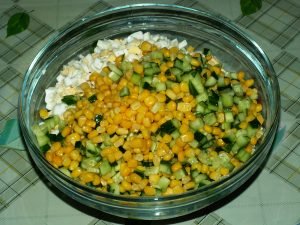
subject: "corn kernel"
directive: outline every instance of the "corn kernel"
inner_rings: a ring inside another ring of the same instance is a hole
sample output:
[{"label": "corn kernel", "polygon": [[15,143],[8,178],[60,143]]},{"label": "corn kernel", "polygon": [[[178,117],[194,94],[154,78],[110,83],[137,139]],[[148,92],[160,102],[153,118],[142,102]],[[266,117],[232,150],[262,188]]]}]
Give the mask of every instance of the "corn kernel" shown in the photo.
[{"label": "corn kernel", "polygon": [[39,110],[39,114],[40,118],[45,119],[47,119],[49,117],[49,113],[48,113],[47,109],[43,108]]},{"label": "corn kernel", "polygon": [[229,169],[225,167],[222,167],[220,170],[220,174],[223,176],[225,176],[229,174]]},{"label": "corn kernel", "polygon": [[179,162],[175,162],[177,163],[174,163],[171,167],[172,172],[175,172],[181,169],[182,168],[182,164]]},{"label": "corn kernel", "polygon": [[241,72],[238,72],[237,76],[238,80],[242,81],[243,80],[244,80],[245,73],[243,71],[239,71]]},{"label": "corn kernel", "polygon": [[191,65],[198,67],[201,66],[201,62],[198,60],[194,58],[192,58],[191,63]]},{"label": "corn kernel", "polygon": [[204,126],[204,130],[208,133],[212,133],[213,128],[210,126],[205,124]]},{"label": "corn kernel", "polygon": [[262,124],[264,123],[264,119],[262,115],[260,114],[257,115],[257,119],[261,125]]},{"label": "corn kernel", "polygon": [[184,184],[183,188],[186,190],[189,190],[195,188],[196,185],[195,182],[191,181],[189,182],[185,184]]},{"label": "corn kernel", "polygon": [[68,126],[66,126],[66,128],[65,126],[61,132],[61,135],[64,137],[68,136],[71,132],[71,128]]},{"label": "corn kernel", "polygon": [[211,179],[215,181],[220,179],[220,173],[219,173],[216,171],[212,171],[212,173],[211,171],[209,175],[210,179]]},{"label": "corn kernel", "polygon": [[140,46],[140,47],[143,52],[147,52],[151,51],[152,45],[152,44],[147,41],[143,41]]},{"label": "corn kernel", "polygon": [[156,192],[155,188],[148,186],[147,185],[144,189],[144,191],[145,195],[152,196],[153,196],[157,193]]},{"label": "corn kernel", "polygon": [[166,94],[170,99],[175,100],[177,99],[176,93],[172,90],[171,89],[167,89],[166,92]]},{"label": "corn kernel", "polygon": [[245,85],[248,87],[251,87],[254,83],[254,79],[249,79],[245,81]]},{"label": "corn kernel", "polygon": [[194,140],[194,136],[193,132],[189,131],[186,133],[181,135],[180,138],[183,142],[190,142]]},{"label": "corn kernel", "polygon": [[190,112],[192,108],[191,104],[187,102],[179,102],[177,105],[177,110],[181,112]]}]

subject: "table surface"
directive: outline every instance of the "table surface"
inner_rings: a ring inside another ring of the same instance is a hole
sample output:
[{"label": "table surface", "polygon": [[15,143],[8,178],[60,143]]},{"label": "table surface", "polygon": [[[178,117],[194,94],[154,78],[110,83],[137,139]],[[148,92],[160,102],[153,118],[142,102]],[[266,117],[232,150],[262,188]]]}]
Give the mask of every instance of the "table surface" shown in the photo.
[{"label": "table surface", "polygon": [[[300,0],[264,0],[262,10],[250,16],[242,17],[239,6],[239,0],[228,0],[224,1],[212,0],[208,1],[200,0],[166,0],[153,2],[172,3],[216,12],[230,19],[247,32],[266,52],[274,66],[279,82],[281,90],[281,120],[275,145],[268,161],[260,173],[240,191],[233,196],[217,206],[182,217],[170,220],[152,222],[152,224],[213,225],[300,225],[300,76]],[[17,101],[24,73],[35,55],[54,31],[77,19],[111,7],[128,3],[139,3],[147,1],[129,0],[125,1],[117,0],[98,1],[94,0],[60,0],[52,1],[30,0],[1,0],[0,11],[0,130],[4,128],[5,121],[17,117]],[[26,151],[19,151],[10,147],[1,147],[0,152],[0,225],[69,225],[103,225],[124,224],[126,220],[89,209],[72,201],[54,188],[36,169]],[[15,36],[5,38],[8,18],[15,13],[23,11],[29,12],[31,19],[29,29]]]}]

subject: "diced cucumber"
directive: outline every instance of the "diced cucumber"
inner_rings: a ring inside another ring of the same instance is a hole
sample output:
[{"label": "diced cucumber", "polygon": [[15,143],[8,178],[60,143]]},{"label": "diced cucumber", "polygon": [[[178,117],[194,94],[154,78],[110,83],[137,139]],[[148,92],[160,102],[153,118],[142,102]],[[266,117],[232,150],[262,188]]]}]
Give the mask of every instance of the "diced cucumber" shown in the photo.
[{"label": "diced cucumber", "polygon": [[119,95],[121,97],[122,97],[130,95],[130,92],[128,87],[126,86],[125,86],[120,90]]},{"label": "diced cucumber", "polygon": [[147,82],[143,82],[142,88],[145,89],[149,90],[153,90],[153,88],[151,84]]},{"label": "diced cucumber", "polygon": [[253,128],[257,128],[261,126],[260,122],[256,119],[258,118],[255,118],[255,119],[249,122],[249,125]]},{"label": "diced cucumber", "polygon": [[229,169],[230,173],[234,168],[234,166],[231,162],[227,161],[229,162],[223,162],[222,165],[228,169]]},{"label": "diced cucumber", "polygon": [[147,76],[154,76],[156,74],[160,73],[160,68],[158,67],[153,67],[149,68],[145,68],[144,71],[144,75]]},{"label": "diced cucumber", "polygon": [[158,59],[162,60],[163,58],[163,53],[160,51],[154,51],[150,53],[151,58],[154,59]]},{"label": "diced cucumber", "polygon": [[199,142],[198,141],[194,139],[194,140],[188,143],[192,148],[197,148],[199,146]]},{"label": "diced cucumber", "polygon": [[185,72],[191,71],[192,69],[192,67],[190,63],[191,62],[183,61],[182,66],[182,70]]},{"label": "diced cucumber", "polygon": [[55,134],[47,133],[47,136],[51,142],[59,142],[63,141],[64,137],[60,134],[62,133]]},{"label": "diced cucumber", "polygon": [[210,140],[208,141],[201,146],[204,150],[205,149],[213,146],[215,142],[213,141],[215,140]]},{"label": "diced cucumber", "polygon": [[228,144],[224,144],[226,145],[221,148],[226,152],[232,152],[232,149],[234,144],[232,143],[226,143]]},{"label": "diced cucumber", "polygon": [[250,108],[251,103],[249,99],[248,98],[244,98],[246,99],[241,99],[243,100],[239,101],[238,106],[238,108],[240,112],[244,112]]},{"label": "diced cucumber", "polygon": [[225,94],[221,94],[221,100],[224,107],[231,107],[233,104],[233,96],[231,94],[227,94],[223,93]]},{"label": "diced cucumber", "polygon": [[217,111],[218,110],[218,106],[210,104],[208,104],[207,107],[208,110],[211,111]]},{"label": "diced cucumber", "polygon": [[247,136],[250,137],[250,138],[255,136],[257,132],[257,128],[253,128],[252,126],[248,126],[247,129]]},{"label": "diced cucumber", "polygon": [[157,149],[158,144],[156,140],[152,140],[151,147],[150,145],[150,150],[151,152],[155,152]]},{"label": "diced cucumber", "polygon": [[113,183],[117,184],[121,183],[121,182],[123,179],[122,174],[121,176],[120,172],[117,173],[112,177],[113,181]]},{"label": "diced cucumber", "polygon": [[236,139],[236,143],[240,148],[244,147],[249,143],[250,139],[249,137],[241,135],[242,136],[238,136]]},{"label": "diced cucumber", "polygon": [[165,82],[158,82],[155,86],[157,92],[164,91],[167,89],[166,84]]},{"label": "diced cucumber", "polygon": [[191,80],[188,81],[189,91],[191,95],[196,96],[199,94],[197,90],[194,86],[192,82],[191,81]]},{"label": "diced cucumber", "polygon": [[55,128],[59,128],[60,122],[60,118],[56,115],[52,116],[54,117],[50,117],[45,120],[44,121],[44,122],[48,129],[48,133],[49,132],[53,129]]},{"label": "diced cucumber", "polygon": [[232,123],[234,121],[234,117],[232,112],[231,111],[227,111],[224,113],[225,117],[225,121],[229,123]]},{"label": "diced cucumber", "polygon": [[87,169],[93,167],[95,167],[97,164],[101,159],[101,157],[97,156],[99,157],[94,157],[86,158],[84,157],[81,162],[80,165],[82,168]]},{"label": "diced cucumber", "polygon": [[204,92],[202,93],[197,96],[196,95],[196,100],[199,104],[199,102],[204,102],[208,100],[208,96],[206,92]]},{"label": "diced cucumber", "polygon": [[183,70],[183,61],[182,61],[178,59],[176,59],[174,63],[174,67],[178,68],[182,70]]},{"label": "diced cucumber", "polygon": [[236,155],[236,156],[241,162],[245,162],[248,161],[248,160],[251,156],[252,155],[244,150],[246,149],[241,149]]},{"label": "diced cucumber", "polygon": [[155,164],[151,161],[142,161],[142,166],[147,167],[153,167],[154,165]]},{"label": "diced cucumber", "polygon": [[190,173],[192,178],[194,178],[200,174],[200,172],[196,169],[194,170],[192,170],[191,173]]},{"label": "diced cucumber", "polygon": [[99,170],[100,168],[100,174],[103,176],[109,173],[111,170],[112,169],[110,164],[107,160],[103,160],[100,165]]},{"label": "diced cucumber", "polygon": [[94,120],[96,123],[96,127],[98,127],[99,126],[101,121],[102,121],[103,117],[102,115],[98,114],[96,116],[95,114],[95,119]]},{"label": "diced cucumber", "polygon": [[242,87],[240,83],[237,83],[232,85],[233,90],[237,96],[243,96],[244,94],[243,88]]},{"label": "diced cucumber", "polygon": [[197,158],[194,156],[190,157],[187,159],[187,162],[191,165],[192,165],[198,162]]},{"label": "diced cucumber", "polygon": [[211,87],[214,86],[217,82],[216,78],[212,76],[208,77],[208,78],[205,83],[206,88],[207,87]]},{"label": "diced cucumber", "polygon": [[135,169],[134,172],[135,173],[140,176],[140,177],[145,178],[145,176],[144,171],[137,169]]},{"label": "diced cucumber", "polygon": [[219,101],[219,95],[214,91],[210,91],[208,96],[208,100],[211,105],[217,106]]},{"label": "diced cucumber", "polygon": [[176,171],[173,173],[173,174],[176,179],[179,180],[186,176],[186,171],[185,173],[184,169],[180,169]]},{"label": "diced cucumber", "polygon": [[44,153],[48,151],[51,147],[49,144],[45,144],[45,145],[39,147],[41,152]]},{"label": "diced cucumber", "polygon": [[44,136],[46,135],[48,131],[48,127],[46,125],[42,126],[37,124],[34,124],[31,128],[32,132],[36,135],[34,136]]},{"label": "diced cucumber", "polygon": [[157,166],[153,166],[151,167],[146,167],[145,172],[144,171],[145,176],[149,176],[153,174],[158,174],[159,172],[159,167]]},{"label": "diced cucumber", "polygon": [[230,74],[229,72],[229,77],[232,79],[237,79],[237,73],[233,72],[231,72]]},{"label": "diced cucumber", "polygon": [[71,177],[71,174],[69,170],[63,167],[58,169],[61,171],[61,172],[69,177]]},{"label": "diced cucumber", "polygon": [[194,129],[192,130],[196,131],[204,126],[204,123],[202,119],[200,118],[196,118],[195,120],[191,121],[189,125],[191,129]]},{"label": "diced cucumber", "polygon": [[108,66],[110,70],[120,77],[124,74],[123,73],[116,65],[112,63],[108,63]]},{"label": "diced cucumber", "polygon": [[86,142],[86,151],[91,154],[94,155],[98,155],[100,151],[100,149],[94,144],[89,140],[87,141]]},{"label": "diced cucumber", "polygon": [[197,114],[204,114],[206,110],[207,106],[204,102],[199,102],[197,105],[195,110]]},{"label": "diced cucumber", "polygon": [[36,136],[38,144],[40,147],[47,145],[50,143],[50,139],[45,135],[39,135],[41,136]]},{"label": "diced cucumber", "polygon": [[208,125],[214,125],[217,121],[217,119],[215,113],[211,112],[213,113],[210,113],[206,114],[203,118],[204,123]]},{"label": "diced cucumber", "polygon": [[196,71],[195,76],[191,75],[195,73],[186,73],[181,76],[182,80],[183,81],[188,83],[188,82],[196,76],[198,75],[199,77],[199,75]]},{"label": "diced cucumber", "polygon": [[165,192],[168,187],[170,183],[170,179],[169,179],[166,177],[163,176],[161,177],[160,178],[157,185],[158,185],[158,187],[163,191],[161,192]]},{"label": "diced cucumber", "polygon": [[237,117],[240,121],[244,121],[246,118],[247,114],[245,112],[242,112],[238,113]]},{"label": "diced cucumber", "polygon": [[141,75],[137,74],[138,73],[133,73],[131,76],[131,82],[134,84],[139,86],[141,83],[142,78]]},{"label": "diced cucumber", "polygon": [[207,137],[205,135],[198,131],[197,130],[194,134],[194,137],[195,139],[199,144],[201,146],[207,142]]},{"label": "diced cucumber", "polygon": [[176,82],[169,80],[168,81],[167,79],[166,84],[167,89],[172,89],[172,87]]},{"label": "diced cucumber", "polygon": [[207,185],[211,184],[212,181],[211,181],[207,179],[203,180],[198,184],[201,185]]},{"label": "diced cucumber", "polygon": [[176,130],[177,129],[175,125],[173,124],[172,120],[169,120],[167,121],[160,126],[157,131],[159,133],[163,135],[164,134],[170,134]]},{"label": "diced cucumber", "polygon": [[92,95],[88,98],[88,100],[91,104],[92,103],[96,101],[97,99],[97,98],[96,94]]},{"label": "diced cucumber", "polygon": [[160,162],[159,168],[159,172],[167,174],[171,174],[171,166],[169,162]]},{"label": "diced cucumber", "polygon": [[226,122],[222,123],[221,127],[223,130],[227,130],[231,129],[231,123],[229,122]]},{"label": "diced cucumber", "polygon": [[233,97],[233,102],[236,104],[238,104],[242,99],[243,98],[235,95]]},{"label": "diced cucumber", "polygon": [[150,68],[154,65],[153,64],[152,62],[146,62],[151,60],[151,58],[150,56],[148,61],[144,56],[144,60],[143,65],[144,69],[146,68]]},{"label": "diced cucumber", "polygon": [[131,70],[132,70],[132,63],[124,60],[121,62],[121,66],[120,66],[122,71],[125,72]]},{"label": "diced cucumber", "polygon": [[153,78],[153,76],[146,75],[142,78],[142,82],[145,83],[147,83],[152,84]]},{"label": "diced cucumber", "polygon": [[179,129],[178,131],[177,129],[171,133],[171,135],[174,140],[180,137],[181,133],[180,135]]},{"label": "diced cucumber", "polygon": [[183,72],[181,69],[174,67],[170,69],[170,72],[175,76],[177,81],[180,82],[182,79],[181,74],[182,76]]},{"label": "diced cucumber", "polygon": [[186,55],[188,54],[184,55],[183,61],[187,63],[191,63],[192,57],[191,55]]},{"label": "diced cucumber", "polygon": [[108,189],[109,192],[115,194],[116,195],[120,195],[120,188],[119,184],[113,183],[111,184],[109,184]]},{"label": "diced cucumber", "polygon": [[238,153],[238,152],[240,148],[240,146],[236,143],[234,144],[233,144],[231,148],[231,152],[234,154]]},{"label": "diced cucumber", "polygon": [[112,81],[117,82],[118,82],[121,77],[121,76],[113,71],[111,71],[108,75],[108,76]]},{"label": "diced cucumber", "polygon": [[218,89],[219,91],[219,87],[223,87],[221,88],[226,87],[227,87],[227,84],[225,84],[225,80],[224,77],[218,77],[217,83]]},{"label": "diced cucumber", "polygon": [[195,76],[192,80],[191,78],[191,83],[192,83],[194,87],[197,91],[199,94],[205,93],[205,89],[202,83],[200,76]]},{"label": "diced cucumber", "polygon": [[239,129],[240,130],[237,130],[235,135],[237,136],[235,137],[246,136],[247,136],[247,130],[243,129]]},{"label": "diced cucumber", "polygon": [[206,174],[200,174],[194,177],[194,179],[195,183],[199,184],[200,183],[207,179],[208,178]]},{"label": "diced cucumber", "polygon": [[65,95],[61,100],[62,102],[68,105],[72,105],[76,104],[76,103],[79,99],[79,97],[74,95]]}]

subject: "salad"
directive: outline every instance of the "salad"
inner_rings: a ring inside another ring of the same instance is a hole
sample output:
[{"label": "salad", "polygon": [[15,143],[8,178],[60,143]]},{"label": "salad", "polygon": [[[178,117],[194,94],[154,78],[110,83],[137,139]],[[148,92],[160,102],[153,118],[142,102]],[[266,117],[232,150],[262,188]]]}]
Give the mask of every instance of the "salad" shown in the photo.
[{"label": "salad", "polygon": [[262,105],[253,79],[247,79],[247,75],[242,71],[229,72],[224,70],[221,64],[209,49],[196,50],[185,41],[171,40],[164,36],[138,32],[123,39],[107,40],[99,40],[93,53],[80,57],[64,66],[57,79],[57,85],[46,90],[46,106],[39,111],[41,122],[31,128],[36,137],[38,145],[49,163],[68,176],[83,184],[103,192],[110,192],[117,195],[152,196],[180,194],[222,179],[238,168],[249,159],[255,150],[255,146],[263,134],[264,119],[262,115]]}]

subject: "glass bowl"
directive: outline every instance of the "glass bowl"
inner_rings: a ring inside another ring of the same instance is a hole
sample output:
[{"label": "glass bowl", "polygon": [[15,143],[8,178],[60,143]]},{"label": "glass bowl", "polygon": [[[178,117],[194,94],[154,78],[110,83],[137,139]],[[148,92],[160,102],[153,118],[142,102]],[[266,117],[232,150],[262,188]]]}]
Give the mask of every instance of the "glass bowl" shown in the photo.
[{"label": "glass bowl", "polygon": [[[64,193],[79,202],[107,213],[126,218],[157,220],[181,216],[199,210],[212,204],[233,192],[247,181],[258,169],[266,159],[270,151],[279,122],[280,106],[279,86],[274,71],[270,62],[263,50],[250,38],[238,28],[225,18],[206,12],[174,5],[156,4],[138,4],[110,9],[87,18],[82,19],[71,25],[55,33],[52,38],[40,51],[34,59],[26,73],[19,102],[19,115],[21,129],[31,157],[46,178]],[[222,180],[183,194],[165,197],[140,197],[116,196],[109,193],[102,193],[81,185],[68,177],[49,164],[39,150],[35,136],[31,130],[31,126],[39,119],[38,110],[44,105],[45,89],[55,84],[57,76],[63,65],[82,54],[87,54],[94,42],[99,39],[111,39],[125,37],[137,31],[148,31],[154,34],[163,34],[171,39],[176,38],[180,41],[185,39],[190,44],[200,49],[209,48],[218,59],[223,63],[226,70],[233,71],[243,70],[256,81],[256,86],[259,91],[263,107],[263,115],[265,119],[265,132],[252,157],[240,168]]]}]

